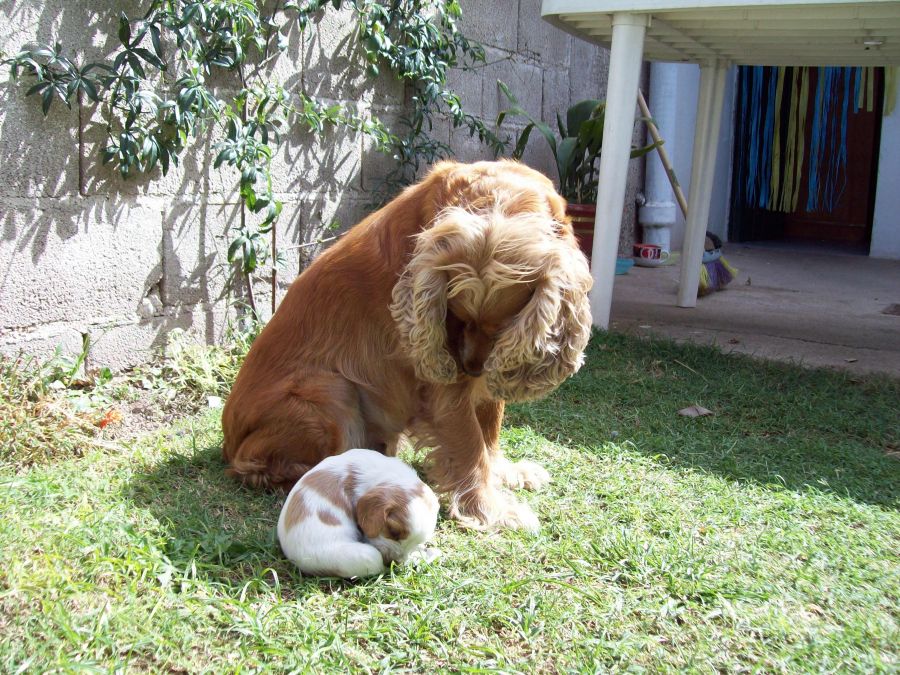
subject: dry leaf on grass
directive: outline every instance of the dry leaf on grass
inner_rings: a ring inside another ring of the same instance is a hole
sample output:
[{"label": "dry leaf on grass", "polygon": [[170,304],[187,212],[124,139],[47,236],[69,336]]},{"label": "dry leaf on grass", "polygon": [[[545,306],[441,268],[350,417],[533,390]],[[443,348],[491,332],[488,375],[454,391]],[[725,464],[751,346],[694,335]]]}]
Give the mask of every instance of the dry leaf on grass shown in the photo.
[{"label": "dry leaf on grass", "polygon": [[704,416],[709,416],[714,414],[713,412],[699,405],[692,405],[678,411],[678,414],[684,416],[694,418]]}]

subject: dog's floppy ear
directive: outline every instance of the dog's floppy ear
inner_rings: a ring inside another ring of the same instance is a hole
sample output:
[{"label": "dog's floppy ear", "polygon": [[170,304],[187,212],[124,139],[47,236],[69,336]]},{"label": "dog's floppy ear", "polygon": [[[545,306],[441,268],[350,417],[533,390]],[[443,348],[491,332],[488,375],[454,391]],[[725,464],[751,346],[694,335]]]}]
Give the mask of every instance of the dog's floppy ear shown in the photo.
[{"label": "dog's floppy ear", "polygon": [[405,519],[406,505],[400,490],[385,486],[381,486],[372,489],[360,497],[356,506],[356,518],[359,528],[368,539],[374,539],[380,536],[399,541],[409,536],[409,529]]},{"label": "dog's floppy ear", "polygon": [[443,264],[445,241],[433,230],[426,230],[418,235],[413,255],[393,290],[390,310],[408,355],[415,365],[416,374],[421,380],[441,384],[454,382],[457,377],[457,366],[447,347],[447,333],[446,329],[448,276],[446,271],[438,268]]},{"label": "dog's floppy ear", "polygon": [[589,340],[592,323],[588,295],[592,280],[587,263],[570,234],[564,232],[545,254],[533,296],[514,323],[501,334],[487,364],[489,389],[494,396],[509,401],[522,401],[536,399],[549,393],[580,368],[583,362],[583,352]]}]

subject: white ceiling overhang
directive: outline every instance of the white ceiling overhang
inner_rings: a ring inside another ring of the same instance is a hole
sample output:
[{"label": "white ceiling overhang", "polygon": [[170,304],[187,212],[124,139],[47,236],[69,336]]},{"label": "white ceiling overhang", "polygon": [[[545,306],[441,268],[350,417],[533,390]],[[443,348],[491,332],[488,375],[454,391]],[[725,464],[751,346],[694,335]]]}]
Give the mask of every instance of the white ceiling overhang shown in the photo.
[{"label": "white ceiling overhang", "polygon": [[648,60],[678,62],[701,62],[716,58],[743,65],[873,66],[900,64],[900,2],[884,0],[857,2],[821,0],[796,0],[789,2],[750,0],[695,0],[688,2],[665,0],[543,0],[542,15],[546,20],[578,36],[609,47],[611,41],[613,13],[647,14],[648,24],[644,46],[644,58]]}]

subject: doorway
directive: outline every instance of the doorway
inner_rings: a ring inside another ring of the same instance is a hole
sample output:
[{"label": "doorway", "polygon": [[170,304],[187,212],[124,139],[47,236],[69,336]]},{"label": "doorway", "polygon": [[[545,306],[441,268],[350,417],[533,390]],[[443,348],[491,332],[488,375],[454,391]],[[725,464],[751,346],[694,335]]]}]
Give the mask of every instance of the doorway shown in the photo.
[{"label": "doorway", "polygon": [[884,89],[884,68],[826,68],[741,66],[739,70],[729,238],[733,241],[762,241],[821,248],[851,253],[868,254],[872,228]]}]

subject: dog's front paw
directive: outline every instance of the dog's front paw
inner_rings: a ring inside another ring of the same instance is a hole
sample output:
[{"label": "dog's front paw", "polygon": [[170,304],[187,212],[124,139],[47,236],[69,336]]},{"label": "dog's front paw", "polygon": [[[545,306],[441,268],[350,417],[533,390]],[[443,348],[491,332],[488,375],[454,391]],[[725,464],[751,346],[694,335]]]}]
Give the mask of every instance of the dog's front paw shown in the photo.
[{"label": "dog's front paw", "polygon": [[540,465],[532,461],[524,460],[517,462],[512,462],[504,457],[499,457],[494,464],[493,471],[499,478],[502,484],[513,489],[521,489],[536,490],[541,488],[550,482],[550,473]]},{"label": "dog's front paw", "polygon": [[539,520],[530,507],[526,504],[517,500],[513,496],[496,489],[485,488],[454,496],[451,501],[450,514],[464,526],[479,529],[486,529],[500,527],[537,532],[540,528]]},{"label": "dog's front paw", "polygon": [[507,507],[496,521],[496,526],[525,530],[536,534],[540,529],[539,519],[528,504],[509,497]]}]

